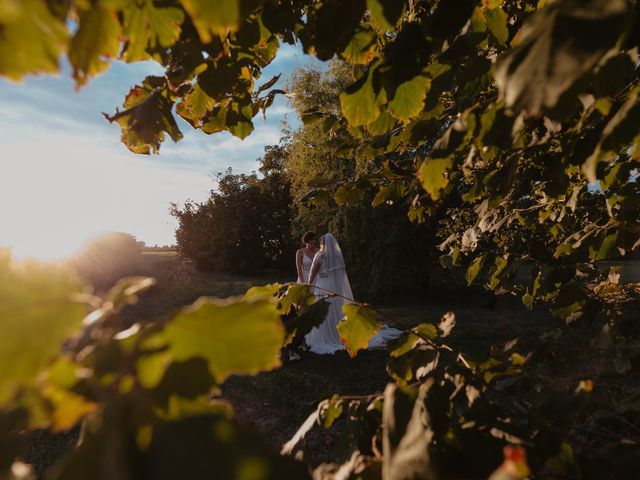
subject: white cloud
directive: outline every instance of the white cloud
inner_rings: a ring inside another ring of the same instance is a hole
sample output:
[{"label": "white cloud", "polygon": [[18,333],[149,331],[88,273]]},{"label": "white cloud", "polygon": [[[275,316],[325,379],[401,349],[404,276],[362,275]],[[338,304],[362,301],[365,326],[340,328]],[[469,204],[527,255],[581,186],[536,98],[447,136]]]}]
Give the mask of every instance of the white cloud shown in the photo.
[{"label": "white cloud", "polygon": [[[175,220],[168,214],[169,202],[181,202],[188,198],[203,201],[213,186],[209,174],[231,167],[237,172],[248,172],[257,168],[256,159],[262,156],[264,147],[278,143],[282,134],[278,125],[284,116],[294,112],[279,97],[264,122],[258,117],[254,118],[255,131],[243,141],[224,133],[208,136],[181,122],[184,139],[176,145],[168,139],[161,147],[160,155],[148,157],[131,154],[120,142],[120,129],[102,119],[101,112],[111,112],[121,103],[129,88],[149,74],[162,74],[157,65],[146,63],[127,65],[116,61],[109,71],[94,79],[79,92],[75,92],[68,66],[64,65],[60,76],[31,77],[18,86],[0,79],[0,245],[13,245],[18,252],[42,254],[45,246],[51,251],[68,252],[96,232],[110,230],[126,231],[149,243],[173,243]],[[298,46],[283,45],[273,63],[263,70],[263,81],[283,72],[282,82],[293,69],[311,62]]]}]

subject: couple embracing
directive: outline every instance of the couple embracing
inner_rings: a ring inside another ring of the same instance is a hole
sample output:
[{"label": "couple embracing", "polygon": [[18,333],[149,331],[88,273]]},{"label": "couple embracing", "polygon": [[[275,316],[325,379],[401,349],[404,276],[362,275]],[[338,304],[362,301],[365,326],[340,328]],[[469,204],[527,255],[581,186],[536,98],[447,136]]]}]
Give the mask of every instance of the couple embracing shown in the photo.
[{"label": "couple embracing", "polygon": [[[342,252],[336,238],[330,233],[323,234],[318,239],[313,232],[306,232],[301,239],[305,247],[298,250],[296,256],[296,264],[298,275],[297,283],[310,284],[315,287],[315,295],[321,298],[329,295],[326,299],[330,305],[326,318],[322,323],[305,336],[305,340],[311,352],[318,354],[332,354],[345,348],[338,333],[337,326],[344,316],[342,309],[343,304],[353,302],[353,295],[348,277]],[[378,348],[384,346],[390,340],[398,337],[402,332],[398,330],[384,326],[369,342],[369,348]]]}]

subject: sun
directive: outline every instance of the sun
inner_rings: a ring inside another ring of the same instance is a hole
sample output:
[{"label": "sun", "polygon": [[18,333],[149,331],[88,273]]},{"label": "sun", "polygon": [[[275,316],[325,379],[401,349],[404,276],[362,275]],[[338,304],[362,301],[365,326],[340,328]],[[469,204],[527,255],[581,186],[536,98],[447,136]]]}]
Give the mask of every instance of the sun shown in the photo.
[{"label": "sun", "polygon": [[67,235],[63,232],[22,232],[21,238],[14,239],[9,247],[13,257],[18,260],[33,259],[50,262],[61,261],[72,257],[78,253],[88,239],[75,233]]}]

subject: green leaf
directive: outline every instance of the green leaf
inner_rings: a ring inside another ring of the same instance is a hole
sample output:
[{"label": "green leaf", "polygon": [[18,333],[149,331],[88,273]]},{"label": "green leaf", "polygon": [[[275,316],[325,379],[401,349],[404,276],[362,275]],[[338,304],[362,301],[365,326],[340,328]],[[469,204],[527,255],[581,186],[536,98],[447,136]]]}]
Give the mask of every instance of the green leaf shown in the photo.
[{"label": "green leaf", "polygon": [[450,183],[446,173],[453,165],[451,158],[436,159],[432,158],[426,158],[421,164],[418,170],[417,174],[422,186],[431,196],[434,200],[438,200],[440,197],[441,191]]},{"label": "green leaf", "polygon": [[111,116],[104,114],[105,118],[110,122],[117,122],[122,130],[122,141],[132,152],[144,154],[158,153],[166,131],[175,142],[183,138],[172,112],[172,104],[163,93],[163,87],[154,87],[157,77],[147,77],[141,86],[134,87],[128,95],[124,105],[126,110],[117,112]]},{"label": "green leaf", "polygon": [[431,80],[422,75],[418,75],[412,79],[399,85],[396,90],[393,99],[389,102],[388,107],[390,112],[399,119],[407,121],[420,113],[424,107],[424,102],[429,88],[431,84]]},{"label": "green leaf", "polygon": [[518,37],[518,43],[498,60],[495,72],[495,81],[508,106],[519,112],[523,110],[535,115],[544,110],[550,113],[558,104],[562,95],[573,86],[576,81],[595,66],[607,51],[616,45],[625,27],[628,16],[628,3],[624,0],[591,0],[583,2],[550,2],[541,10],[527,18]]},{"label": "green leaf", "polygon": [[366,77],[345,92],[340,94],[340,103],[343,114],[352,127],[366,125],[376,120],[380,114],[380,110],[376,102],[376,96],[371,79],[371,68]]},{"label": "green leaf", "polygon": [[603,237],[601,242],[597,251],[593,250],[590,255],[592,260],[604,260],[620,255],[616,247],[617,238],[619,233],[615,232],[610,234]]},{"label": "green leaf", "polygon": [[[200,86],[196,83],[191,91],[183,97],[182,101],[176,106],[176,112],[183,118],[196,128],[201,125],[201,121],[207,114],[213,110],[215,104],[215,100],[205,93]],[[224,120],[220,125],[224,126]]]},{"label": "green leaf", "polygon": [[640,106],[639,89],[634,89],[629,94],[625,102],[607,124],[602,132],[601,139],[593,153],[590,155],[582,166],[583,173],[589,182],[594,183],[597,179],[597,167],[599,162],[615,158],[619,150],[634,142],[638,134],[638,130],[637,126],[640,121]]},{"label": "green leaf", "polygon": [[375,50],[377,46],[377,35],[375,31],[369,28],[370,29],[361,29],[357,31],[342,54],[347,61],[353,64],[362,64],[366,65],[370,62],[372,54]]},{"label": "green leaf", "polygon": [[382,135],[386,133],[390,130],[396,125],[397,121],[391,114],[386,111],[380,114],[376,120],[368,124],[366,127],[370,134],[375,135]]},{"label": "green leaf", "polygon": [[387,203],[391,204],[402,199],[405,191],[405,185],[401,182],[393,182],[387,185],[381,186],[378,192],[371,203],[374,208],[383,203]]},{"label": "green leaf", "polygon": [[369,341],[383,326],[378,322],[374,311],[368,307],[356,304],[346,304],[341,308],[346,317],[338,323],[337,327],[341,340],[345,345],[347,351],[351,357],[355,356],[359,350],[367,348]]},{"label": "green leaf", "polygon": [[409,352],[419,345],[424,344],[424,337],[432,340],[437,337],[437,328],[432,324],[421,324],[408,332],[404,332],[400,337],[389,342],[388,347],[389,353],[391,357],[399,357]]},{"label": "green leaf", "polygon": [[44,0],[3,1],[0,6],[0,74],[16,81],[22,79],[24,75],[35,73],[54,73],[59,71],[58,59],[66,47],[68,39],[67,29],[63,20],[57,18],[52,14]]},{"label": "green leaf", "polygon": [[96,2],[87,11],[81,11],[79,18],[79,26],[71,42],[68,54],[69,60],[73,68],[73,76],[78,87],[82,86],[88,81],[89,77],[97,75],[108,67],[109,61],[118,55],[120,48],[120,42],[121,28],[115,11],[107,8],[101,3]]},{"label": "green leaf", "polygon": [[230,374],[253,374],[278,367],[280,363],[279,353],[284,340],[284,332],[276,304],[266,300],[249,301],[245,300],[227,301],[220,301],[212,299],[201,299],[190,308],[175,317],[165,328],[161,334],[168,346],[168,351],[176,361],[183,361],[199,356],[207,359],[210,370],[217,382],[222,383]]},{"label": "green leaf", "polygon": [[363,189],[353,184],[346,184],[338,187],[334,195],[334,199],[338,205],[357,205],[361,202],[364,197],[364,193]]},{"label": "green leaf", "polygon": [[493,35],[501,44],[505,45],[508,40],[509,34],[507,22],[508,20],[508,16],[502,8],[499,7],[483,11],[489,29]]},{"label": "green leaf", "polygon": [[[411,332],[405,332],[399,337],[389,342],[387,346],[388,347],[389,355],[394,358],[399,357],[409,352],[422,342],[422,339],[418,336]],[[435,326],[434,329],[435,332]]]},{"label": "green leaf", "polygon": [[383,451],[382,478],[389,480],[400,480],[414,478],[422,478],[429,479],[437,477],[431,466],[429,447],[434,436],[431,424],[430,416],[425,406],[425,398],[433,382],[426,382],[421,384],[416,397],[414,391],[407,391],[393,384],[388,384],[385,390],[382,417],[382,445]]},{"label": "green leaf", "polygon": [[404,12],[405,4],[405,0],[367,0],[367,7],[375,21],[383,31],[390,30],[394,27]]},{"label": "green leaf", "polygon": [[475,279],[478,275],[486,259],[486,254],[482,254],[474,259],[474,260],[468,268],[466,274],[466,278],[468,285],[471,285]]},{"label": "green leaf", "polygon": [[508,266],[508,259],[504,258],[501,256],[496,256],[494,267],[492,269],[491,277],[490,277],[488,285],[487,285],[489,289],[494,290],[500,285],[502,274]]},{"label": "green leaf", "polygon": [[261,286],[255,286],[248,289],[243,296],[243,300],[247,301],[258,300],[264,300],[275,301],[277,293],[281,290],[281,285],[278,283],[274,283]]},{"label": "green leaf", "polygon": [[154,49],[158,46],[166,48],[172,46],[179,38],[181,31],[181,25],[184,20],[184,12],[178,8],[156,8],[151,0],[146,0],[142,2],[131,2],[130,6],[124,12],[124,31],[128,40],[124,58],[129,62],[151,58],[146,49]]},{"label": "green leaf", "polygon": [[59,432],[67,430],[77,425],[87,415],[92,413],[98,409],[98,404],[88,400],[83,396],[79,395],[68,390],[51,387],[45,387],[43,391],[43,395],[51,405],[52,409],[51,428],[53,432]]},{"label": "green leaf", "polygon": [[2,333],[0,340],[0,403],[4,403],[13,394],[15,386],[32,383],[36,376],[59,351],[63,341],[80,328],[86,312],[86,306],[72,302],[72,294],[81,292],[81,285],[70,272],[60,267],[43,265],[33,262],[18,264],[12,263],[8,255],[0,253],[0,329]]},{"label": "green leaf", "polygon": [[333,395],[331,399],[325,400],[320,403],[318,407],[318,421],[324,429],[330,428],[333,424],[343,413],[343,400],[337,395]]},{"label": "green leaf", "polygon": [[240,4],[239,0],[182,0],[182,4],[190,16],[203,43],[208,44],[212,39],[212,35],[219,35],[224,36],[230,31],[236,31],[239,26],[241,18],[240,11]]}]

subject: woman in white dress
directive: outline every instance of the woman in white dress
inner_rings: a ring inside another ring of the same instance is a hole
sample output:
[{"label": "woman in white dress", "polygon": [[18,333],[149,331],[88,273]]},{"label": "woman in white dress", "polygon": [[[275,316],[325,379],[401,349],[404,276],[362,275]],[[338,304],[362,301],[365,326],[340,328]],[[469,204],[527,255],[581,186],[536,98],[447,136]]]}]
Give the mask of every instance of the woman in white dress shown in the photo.
[{"label": "woman in white dress", "polygon": [[314,232],[306,232],[302,237],[303,248],[300,248],[296,253],[297,283],[308,283],[309,281],[311,267],[313,259],[318,250],[318,241]]},{"label": "woman in white dress", "polygon": [[[329,296],[326,300],[330,305],[326,318],[318,327],[314,327],[310,333],[305,336],[305,340],[311,351],[318,354],[332,354],[345,348],[339,337],[337,326],[344,316],[342,306],[346,303],[353,303],[353,296],[349,280],[346,271],[343,255],[336,239],[330,232],[320,238],[320,250],[315,256],[311,268],[309,283],[316,285],[316,296],[322,297],[333,292],[337,296]],[[375,335],[369,342],[368,348],[378,348],[384,346],[390,340],[398,337],[403,332],[383,325],[382,330]]]}]

